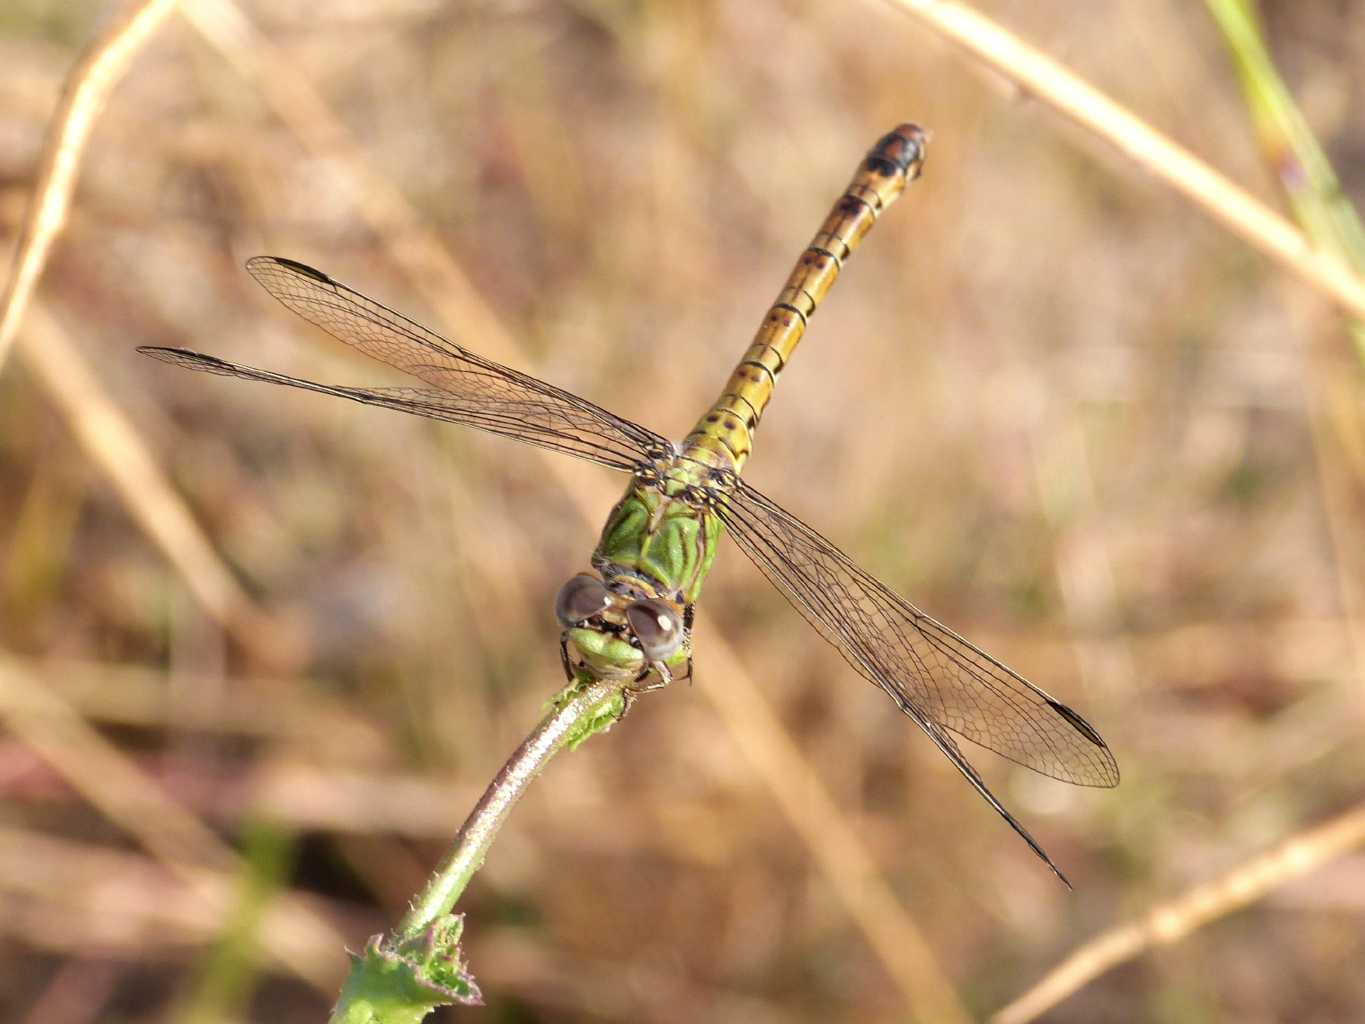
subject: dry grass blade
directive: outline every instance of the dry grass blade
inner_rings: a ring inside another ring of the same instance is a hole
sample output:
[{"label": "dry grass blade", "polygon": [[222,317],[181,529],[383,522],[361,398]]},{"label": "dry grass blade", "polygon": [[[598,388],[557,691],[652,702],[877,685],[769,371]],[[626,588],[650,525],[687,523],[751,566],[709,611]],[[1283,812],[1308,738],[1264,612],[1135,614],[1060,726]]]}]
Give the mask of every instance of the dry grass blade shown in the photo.
[{"label": "dry grass blade", "polygon": [[519,345],[480,296],[468,277],[392,181],[374,170],[347,127],[307,79],[300,75],[283,52],[255,29],[248,16],[229,0],[200,0],[185,9],[182,16],[218,50],[237,73],[259,90],[268,104],[309,150],[336,162],[354,183],[362,214],[386,247],[394,263],[418,285],[449,322],[461,324],[462,334],[477,339],[481,353],[503,361],[512,358]]},{"label": "dry grass blade", "polygon": [[[200,886],[206,876],[237,872],[237,856],[202,821],[164,793],[161,788],[73,710],[18,667],[12,659],[0,655],[0,714],[9,730],[43,758],[107,818],[119,826],[221,912],[225,907],[222,888]],[[279,955],[281,942],[290,950],[337,948],[343,940],[323,921],[312,914],[295,913],[289,935],[265,934],[262,940]],[[286,953],[279,958],[323,988],[333,981],[330,971],[315,959],[292,960]]]},{"label": "dry grass blade", "polygon": [[1250,861],[1210,883],[1198,886],[1182,897],[1153,909],[1139,920],[1106,931],[1077,950],[1025,994],[996,1013],[994,1024],[1022,1024],[1038,1017],[1101,974],[1155,946],[1173,944],[1209,922],[1252,903],[1276,887],[1312,871],[1328,861],[1365,842],[1365,806],[1360,806],[1323,825],[1292,837],[1268,853]]},{"label": "dry grass blade", "polygon": [[[136,433],[81,358],[50,320],[33,316],[32,325],[41,336],[24,352],[34,371],[61,410],[89,456],[111,478],[133,515],[179,570],[197,600],[244,644],[269,664],[289,663],[291,645],[281,629],[255,608],[194,523],[187,509],[164,479]],[[69,76],[45,149],[36,189],[25,218],[0,317],[0,370],[23,319],[52,245],[64,225],[82,153],[107,96],[134,55],[176,5],[168,0],[152,0],[129,7],[84,54]]]},{"label": "dry grass blade", "polygon": [[122,970],[113,963],[72,958],[56,972],[43,996],[32,1005],[22,1024],[42,1024],[47,1021],[58,1020],[73,1024],[83,1024],[101,1019],[109,999],[115,992]]},{"label": "dry grass blade", "polygon": [[[949,1022],[968,1019],[954,991],[921,933],[884,878],[847,817],[816,778],[725,638],[726,628],[699,609],[695,626],[707,636],[707,658],[724,667],[725,689],[704,689],[744,752],[754,761],[788,818],[909,1003],[929,1019]],[[189,7],[186,16],[258,90],[308,147],[333,159],[355,182],[354,194],[364,197],[362,212],[387,247],[394,263],[412,279],[447,323],[459,323],[463,335],[479,338],[480,352],[496,359],[515,361],[516,343],[468,282],[468,277],[391,182],[374,171],[341,122],[311,86],[229,0],[214,0]],[[600,501],[585,488],[583,476],[569,461],[537,450],[546,472],[564,489],[584,524],[595,528],[601,515]]]},{"label": "dry grass blade", "polygon": [[716,709],[745,754],[755,766],[849,912],[909,1000],[916,1019],[952,1024],[971,1020],[930,946],[902,909],[900,901],[842,811],[743,668],[730,644],[711,642],[721,638],[708,630],[707,662],[726,686],[708,689]]},{"label": "dry grass blade", "polygon": [[110,22],[103,35],[88,48],[69,76],[58,108],[53,117],[38,176],[38,184],[26,214],[0,312],[0,366],[2,370],[51,247],[65,223],[80,158],[104,102],[131,59],[176,5],[175,0],[146,0],[132,5]]},{"label": "dry grass blade", "polygon": [[228,871],[233,865],[233,854],[204,823],[168,797],[126,757],[98,733],[82,717],[26,673],[13,660],[0,655],[0,711],[10,731],[23,740],[110,820],[133,836],[157,858],[178,871],[189,872],[204,867]]},{"label": "dry grass blade", "polygon": [[1365,280],[1333,255],[1317,250],[1302,232],[1224,176],[1056,62],[964,4],[942,0],[884,0],[987,63],[1025,91],[1107,141],[1161,181],[1175,189],[1239,237],[1285,267],[1355,317],[1365,317]]},{"label": "dry grass blade", "polygon": [[[219,736],[234,736],[295,744],[317,751],[335,751],[348,762],[363,762],[388,750],[394,737],[357,715],[343,701],[332,699],[307,681],[267,676],[237,676],[234,680],[243,699],[229,707],[178,706],[161,667],[49,658],[13,659],[31,674],[43,677],[46,686],[85,718],[99,724],[159,729],[177,728],[203,731]],[[215,679],[180,670],[178,676],[192,693],[211,689]],[[259,704],[269,701],[270,715],[260,715]]]},{"label": "dry grass blade", "polygon": [[59,408],[86,454],[109,478],[133,516],[182,576],[192,594],[210,615],[266,664],[292,663],[293,644],[278,625],[256,608],[213,548],[151,457],[146,445],[55,322],[36,307],[31,312],[24,357],[37,378]]},{"label": "dry grass blade", "polygon": [[[1361,587],[1359,544],[1353,535],[1353,502],[1358,494],[1355,482],[1363,477],[1358,466],[1351,466],[1351,449],[1359,453],[1362,422],[1358,389],[1345,385],[1320,356],[1311,363],[1312,373],[1303,380],[1304,400],[1308,413],[1317,483],[1328,541],[1333,552],[1333,579],[1338,598],[1343,633],[1350,648],[1357,681],[1365,684],[1365,596]],[[1361,322],[1354,323],[1356,338],[1361,338]]]},{"label": "dry grass blade", "polygon": [[[135,853],[0,824],[0,888],[7,899],[7,912],[0,920],[0,940],[21,939],[26,945],[56,952],[132,961],[213,942],[238,896],[239,876],[203,868],[190,875],[175,874]],[[294,895],[272,902],[260,931],[263,945],[276,961],[324,993],[335,987],[338,971],[334,936],[317,926],[321,909],[317,898]]]}]

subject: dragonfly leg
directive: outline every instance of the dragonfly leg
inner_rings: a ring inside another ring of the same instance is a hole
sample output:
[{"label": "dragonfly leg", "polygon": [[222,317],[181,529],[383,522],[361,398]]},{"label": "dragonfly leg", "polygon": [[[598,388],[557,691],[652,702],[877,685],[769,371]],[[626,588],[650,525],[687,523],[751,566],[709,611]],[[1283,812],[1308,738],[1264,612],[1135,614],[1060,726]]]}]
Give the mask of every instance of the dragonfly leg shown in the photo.
[{"label": "dragonfly leg", "polygon": [[[648,667],[637,676],[630,685],[622,688],[623,706],[619,721],[624,719],[636,700],[641,694],[661,689],[667,686],[672,680],[671,672],[661,663],[656,663],[652,666]],[[653,669],[658,669],[661,677],[645,684]]]},{"label": "dragonfly leg", "polygon": [[[636,695],[662,689],[673,683],[674,677],[670,669],[662,661],[656,661],[648,665],[635,677],[630,686],[626,687],[626,691]],[[651,674],[656,677],[651,680]]]},{"label": "dragonfly leg", "polygon": [[568,641],[566,636],[561,635],[560,648],[561,660],[567,681],[572,682],[576,679],[576,675],[571,662],[568,650]]},{"label": "dragonfly leg", "polygon": [[693,626],[695,610],[695,603],[685,604],[683,621],[684,627],[684,641],[687,652],[686,672],[685,677],[690,687],[694,683],[694,661],[692,651],[692,638],[691,634]]},{"label": "dragonfly leg", "polygon": [[[650,665],[636,677],[633,684],[645,684],[643,685],[633,685],[629,688],[638,693],[643,693],[661,689],[669,685],[673,680],[672,673],[663,662],[655,662]],[[658,677],[649,683],[645,683],[652,671]]]}]

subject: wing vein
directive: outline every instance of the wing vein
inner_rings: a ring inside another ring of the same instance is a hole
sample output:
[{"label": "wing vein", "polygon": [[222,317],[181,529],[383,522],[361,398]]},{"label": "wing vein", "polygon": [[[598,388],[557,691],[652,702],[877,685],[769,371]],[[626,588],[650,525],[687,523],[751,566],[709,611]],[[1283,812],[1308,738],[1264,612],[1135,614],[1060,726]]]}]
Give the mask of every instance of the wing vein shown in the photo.
[{"label": "wing vein", "polygon": [[719,504],[718,513],[742,550],[853,667],[885,691],[908,715],[949,731],[1045,775],[1080,785],[1109,786],[1118,781],[1117,764],[1097,733],[1077,713],[878,582],[821,535],[744,482],[739,480]]},{"label": "wing vein", "polygon": [[353,349],[414,377],[429,387],[362,388],[323,384],[179,349],[141,349],[148,354],[189,369],[303,389],[434,419],[458,423],[629,472],[673,449],[666,439],[640,425],[617,416],[583,398],[464,349],[397,312],[305,265],[274,257],[255,257],[247,262],[248,270],[267,291],[287,308]]}]

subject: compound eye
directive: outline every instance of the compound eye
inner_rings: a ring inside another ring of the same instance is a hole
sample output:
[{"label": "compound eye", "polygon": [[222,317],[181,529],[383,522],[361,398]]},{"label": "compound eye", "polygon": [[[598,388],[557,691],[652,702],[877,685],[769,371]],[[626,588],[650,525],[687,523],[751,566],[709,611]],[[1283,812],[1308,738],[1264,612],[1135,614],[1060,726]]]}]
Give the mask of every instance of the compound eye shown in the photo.
[{"label": "compound eye", "polygon": [[587,574],[578,574],[565,583],[556,598],[555,611],[557,619],[566,627],[577,625],[599,614],[611,604],[611,596],[604,584],[597,578]]},{"label": "compound eye", "polygon": [[665,660],[679,648],[683,640],[681,623],[675,609],[665,602],[651,599],[634,602],[625,611],[626,618],[647,660],[652,662]]}]

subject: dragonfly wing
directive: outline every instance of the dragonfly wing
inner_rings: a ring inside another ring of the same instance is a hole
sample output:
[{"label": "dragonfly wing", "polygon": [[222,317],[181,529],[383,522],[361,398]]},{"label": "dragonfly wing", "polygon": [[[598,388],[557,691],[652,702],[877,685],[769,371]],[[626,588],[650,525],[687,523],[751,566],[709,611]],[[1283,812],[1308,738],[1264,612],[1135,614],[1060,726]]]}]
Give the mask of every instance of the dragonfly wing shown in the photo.
[{"label": "dragonfly wing", "polygon": [[958,748],[952,735],[965,738],[1044,775],[1075,784],[1106,787],[1116,785],[1120,776],[1115,759],[1098,733],[1080,715],[884,586],[816,531],[742,481],[733,479],[715,508],[741,549],[856,670],[883,689],[930,737],[987,800],[1040,853],[1038,845],[1002,807]]},{"label": "dragonfly wing", "polygon": [[936,723],[928,722],[913,712],[907,711],[940,750],[988,803],[1027,844],[1032,850],[1056,875],[1068,888],[1072,888],[1070,881],[1050,857],[1041,845],[1001,802],[987,786],[984,780],[966,757],[950,734]]},{"label": "dragonfly wing", "polygon": [[[425,417],[474,427],[575,456],[607,467],[631,472],[646,455],[621,443],[614,444],[610,435],[590,439],[585,431],[550,424],[543,415],[539,420],[517,410],[511,402],[478,404],[454,399],[448,391],[431,388],[364,388],[325,384],[225,360],[185,349],[139,346],[138,352],[182,368],[292,387]],[[661,437],[658,444],[668,444]]]},{"label": "dragonfly wing", "polygon": [[191,369],[302,388],[429,417],[460,423],[579,457],[626,472],[672,448],[663,437],[569,392],[485,358],[438,335],[406,317],[303,264],[277,257],[256,257],[248,261],[247,270],[283,305],[354,349],[423,381],[431,388],[352,388],[318,384],[177,349],[143,349],[148,354]]}]

